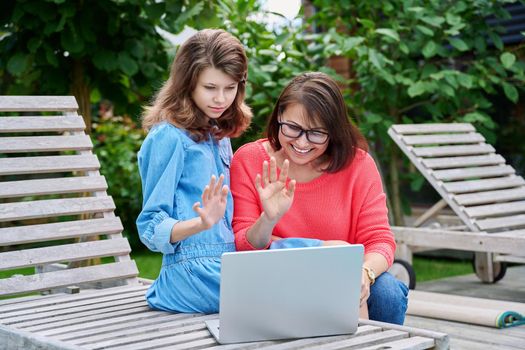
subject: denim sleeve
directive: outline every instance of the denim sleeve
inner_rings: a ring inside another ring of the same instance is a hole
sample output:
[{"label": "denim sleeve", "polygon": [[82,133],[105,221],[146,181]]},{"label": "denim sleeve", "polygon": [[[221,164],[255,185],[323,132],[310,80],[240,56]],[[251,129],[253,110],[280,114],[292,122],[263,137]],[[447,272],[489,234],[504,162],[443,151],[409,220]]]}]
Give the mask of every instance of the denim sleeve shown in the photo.
[{"label": "denim sleeve", "polygon": [[145,140],[139,152],[138,159],[140,176],[142,181],[143,199],[143,208],[137,219],[137,227],[141,241],[151,250],[169,254],[174,252],[174,245],[170,242],[172,228],[179,220],[173,216],[177,214],[175,199],[177,185],[178,185],[184,164],[184,150],[179,135],[173,127],[162,125],[153,129]]}]

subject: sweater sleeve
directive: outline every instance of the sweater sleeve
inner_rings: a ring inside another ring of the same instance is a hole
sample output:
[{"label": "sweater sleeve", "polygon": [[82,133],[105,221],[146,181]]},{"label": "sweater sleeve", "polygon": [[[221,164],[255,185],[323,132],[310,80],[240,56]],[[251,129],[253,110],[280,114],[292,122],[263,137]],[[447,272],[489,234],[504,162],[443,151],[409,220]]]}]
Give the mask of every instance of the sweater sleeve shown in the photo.
[{"label": "sweater sleeve", "polygon": [[364,160],[359,164],[360,172],[357,183],[363,190],[363,194],[362,201],[357,221],[356,234],[356,243],[364,244],[365,250],[365,254],[374,252],[383,255],[386,259],[390,267],[392,264],[396,247],[395,240],[388,221],[388,211],[386,203],[386,196],[383,190],[380,174],[374,161],[369,154],[363,154]]},{"label": "sweater sleeve", "polygon": [[159,251],[165,254],[173,253],[175,248],[171,241],[171,234],[172,228],[179,220],[171,216],[175,213],[175,192],[182,172],[184,161],[184,150],[179,138],[170,128],[162,125],[156,129],[152,130],[144,142],[139,153],[139,169],[142,181],[143,197],[143,208],[137,219],[137,227],[141,241],[152,251]]},{"label": "sweater sleeve", "polygon": [[257,191],[254,184],[256,174],[262,170],[262,159],[255,143],[250,143],[243,146],[236,151],[233,157],[230,170],[231,174],[230,182],[232,195],[234,200],[234,214],[232,223],[235,236],[236,249],[240,251],[245,250],[256,250],[247,239],[246,234],[248,230],[258,219],[262,213],[262,209]]}]

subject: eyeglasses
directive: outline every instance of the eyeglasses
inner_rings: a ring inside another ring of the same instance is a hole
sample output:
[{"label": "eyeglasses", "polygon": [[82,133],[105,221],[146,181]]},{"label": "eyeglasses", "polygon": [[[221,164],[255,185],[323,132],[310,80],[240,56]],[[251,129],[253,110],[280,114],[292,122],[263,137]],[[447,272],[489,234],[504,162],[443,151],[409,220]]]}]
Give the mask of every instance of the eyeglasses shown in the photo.
[{"label": "eyeglasses", "polygon": [[314,144],[323,144],[329,139],[329,134],[325,132],[320,131],[313,129],[306,130],[296,125],[284,122],[278,122],[281,131],[284,136],[295,139],[300,138],[305,133],[308,141]]}]

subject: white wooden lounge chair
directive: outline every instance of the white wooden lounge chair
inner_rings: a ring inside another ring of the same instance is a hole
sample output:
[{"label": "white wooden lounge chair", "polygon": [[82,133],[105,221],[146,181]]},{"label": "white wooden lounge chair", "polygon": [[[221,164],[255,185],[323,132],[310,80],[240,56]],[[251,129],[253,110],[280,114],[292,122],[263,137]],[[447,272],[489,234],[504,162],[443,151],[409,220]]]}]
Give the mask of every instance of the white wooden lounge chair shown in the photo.
[{"label": "white wooden lounge chair", "polygon": [[393,125],[388,132],[390,136],[415,166],[443,198],[419,218],[415,222],[414,226],[420,226],[448,205],[463,223],[467,232],[452,232],[453,228],[446,230],[420,230],[398,227],[393,228],[400,247],[401,258],[410,260],[410,246],[457,249],[477,252],[474,265],[476,273],[483,282],[495,282],[502,278],[505,273],[505,262],[525,262],[525,191],[525,180],[509,165],[505,164],[505,160],[469,123],[452,123],[448,124],[415,124]]},{"label": "white wooden lounge chair", "polygon": [[[92,144],[88,136],[84,134],[85,123],[77,113],[77,103],[73,97],[25,96],[0,96],[0,273],[9,273],[0,277],[0,349],[162,349],[191,349],[220,348],[206,328],[204,321],[219,315],[177,314],[151,310],[143,297],[148,283],[139,279],[136,264],[129,256],[130,250],[128,242],[121,234],[122,226],[119,218],[115,217],[113,200],[106,193],[106,181],[99,173],[99,162],[91,150]],[[356,335],[303,339],[292,341],[243,344],[226,348],[252,348],[273,345],[277,348],[298,349],[308,346],[333,347],[352,345],[370,349],[382,346],[404,349],[448,348],[448,336],[444,334],[368,321],[362,323]],[[78,267],[78,263],[93,258],[102,258],[102,265]],[[100,235],[102,239],[90,241],[86,238]],[[53,112],[43,117],[40,112]]]}]

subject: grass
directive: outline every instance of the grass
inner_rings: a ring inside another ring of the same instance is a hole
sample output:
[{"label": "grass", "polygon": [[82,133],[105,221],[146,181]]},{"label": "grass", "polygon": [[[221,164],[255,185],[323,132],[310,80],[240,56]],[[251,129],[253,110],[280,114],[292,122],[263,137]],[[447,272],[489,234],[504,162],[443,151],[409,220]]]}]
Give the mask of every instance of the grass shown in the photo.
[{"label": "grass", "polygon": [[136,261],[139,271],[139,276],[143,278],[151,279],[155,279],[157,277],[161,267],[162,261],[162,254],[158,253],[154,253],[146,251],[140,251],[136,252],[132,252],[131,257]]},{"label": "grass", "polygon": [[470,261],[457,260],[451,259],[444,259],[420,257],[416,256],[413,260],[413,267],[415,271],[417,283],[448,277],[469,274],[474,272]]}]

